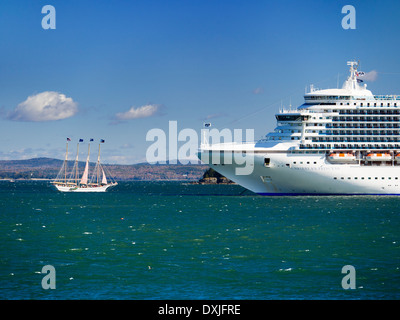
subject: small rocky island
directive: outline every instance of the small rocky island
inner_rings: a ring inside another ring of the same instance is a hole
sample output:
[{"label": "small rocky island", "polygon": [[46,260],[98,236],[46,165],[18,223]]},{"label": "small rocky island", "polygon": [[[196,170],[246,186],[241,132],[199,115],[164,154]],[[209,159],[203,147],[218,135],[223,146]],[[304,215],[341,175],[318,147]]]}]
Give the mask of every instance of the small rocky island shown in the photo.
[{"label": "small rocky island", "polygon": [[205,171],[202,178],[196,183],[201,184],[234,184],[236,183],[227,178],[222,175],[211,168],[209,168],[209,169]]}]

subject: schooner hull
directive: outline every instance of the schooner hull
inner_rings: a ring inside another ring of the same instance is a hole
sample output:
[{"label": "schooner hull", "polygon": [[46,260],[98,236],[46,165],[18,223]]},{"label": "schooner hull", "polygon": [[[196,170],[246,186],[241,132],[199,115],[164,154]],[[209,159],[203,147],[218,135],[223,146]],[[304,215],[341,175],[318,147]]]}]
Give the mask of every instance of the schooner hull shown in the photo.
[{"label": "schooner hull", "polygon": [[115,184],[110,184],[101,186],[93,187],[74,187],[68,186],[54,185],[57,189],[58,191],[65,192],[106,192],[106,191],[109,187],[117,185],[117,183],[113,183]]}]

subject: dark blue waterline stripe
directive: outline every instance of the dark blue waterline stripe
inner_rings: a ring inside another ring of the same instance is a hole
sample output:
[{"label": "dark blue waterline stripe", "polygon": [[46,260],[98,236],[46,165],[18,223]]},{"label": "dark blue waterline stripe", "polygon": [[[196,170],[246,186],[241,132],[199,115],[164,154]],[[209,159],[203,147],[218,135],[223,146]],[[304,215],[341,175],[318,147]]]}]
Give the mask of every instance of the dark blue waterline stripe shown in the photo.
[{"label": "dark blue waterline stripe", "polygon": [[400,196],[400,194],[386,194],[380,193],[376,194],[362,193],[356,193],[352,194],[346,193],[257,193],[258,195],[265,196]]}]

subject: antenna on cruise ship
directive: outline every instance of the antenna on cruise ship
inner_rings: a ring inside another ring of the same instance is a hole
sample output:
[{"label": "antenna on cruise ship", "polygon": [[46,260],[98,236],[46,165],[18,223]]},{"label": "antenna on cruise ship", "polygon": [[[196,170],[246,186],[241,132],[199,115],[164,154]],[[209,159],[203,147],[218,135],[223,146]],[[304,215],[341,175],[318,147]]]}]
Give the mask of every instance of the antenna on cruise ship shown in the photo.
[{"label": "antenna on cruise ship", "polygon": [[[202,130],[203,132],[203,142],[202,144],[206,146],[210,145],[209,144],[208,141],[208,137],[206,133],[208,131],[206,130]],[[209,122],[207,123],[203,123],[203,129],[205,128],[209,128],[211,127],[211,123]]]}]

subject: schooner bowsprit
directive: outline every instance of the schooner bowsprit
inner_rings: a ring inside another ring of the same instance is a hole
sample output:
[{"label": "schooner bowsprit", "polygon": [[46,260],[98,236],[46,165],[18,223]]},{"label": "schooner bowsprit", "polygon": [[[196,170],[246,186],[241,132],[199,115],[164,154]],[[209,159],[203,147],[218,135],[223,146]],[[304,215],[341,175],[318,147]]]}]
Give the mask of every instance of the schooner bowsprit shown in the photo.
[{"label": "schooner bowsprit", "polygon": [[103,167],[100,163],[100,150],[101,144],[105,142],[105,140],[101,139],[99,145],[98,156],[96,164],[91,176],[89,180],[90,143],[94,139],[90,139],[88,146],[88,153],[84,171],[81,177],[79,175],[78,161],[79,153],[79,143],[84,141],[81,138],[77,144],[77,149],[76,158],[72,170],[68,173],[68,143],[72,139],[67,138],[65,159],[61,168],[56,178],[51,183],[56,187],[58,191],[65,192],[105,192],[109,187],[116,186],[117,182],[113,180],[106,167]]}]

